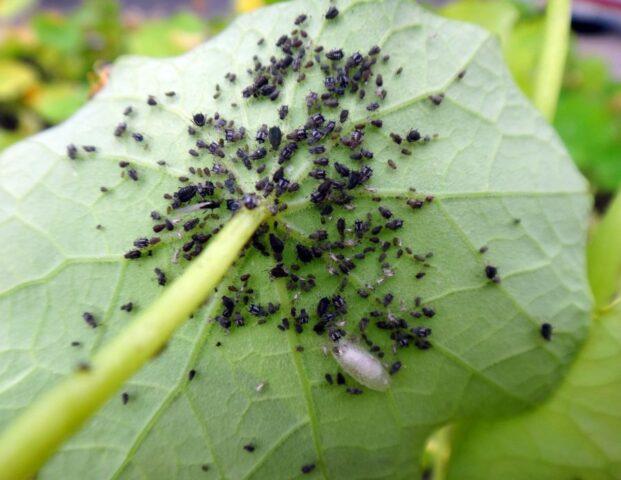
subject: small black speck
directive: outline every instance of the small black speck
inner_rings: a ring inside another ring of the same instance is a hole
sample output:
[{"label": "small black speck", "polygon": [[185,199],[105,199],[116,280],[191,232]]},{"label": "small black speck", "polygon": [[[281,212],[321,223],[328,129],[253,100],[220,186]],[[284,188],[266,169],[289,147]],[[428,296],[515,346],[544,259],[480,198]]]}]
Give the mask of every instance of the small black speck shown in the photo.
[{"label": "small black speck", "polygon": [[540,333],[543,338],[547,341],[550,341],[552,337],[553,328],[551,324],[546,322],[541,325],[540,329]]},{"label": "small black speck", "polygon": [[160,269],[155,267],[154,271],[156,275],[157,281],[160,286],[162,286],[166,285],[167,281],[167,279],[165,273]]},{"label": "small black speck", "polygon": [[389,371],[390,374],[393,375],[397,373],[401,368],[402,367],[402,363],[399,361],[395,361],[395,362],[391,364]]},{"label": "small black speck", "polygon": [[134,306],[133,303],[134,302],[128,302],[120,307],[121,310],[128,312],[128,313],[132,311]]},{"label": "small black speck", "polygon": [[335,18],[338,16],[339,12],[339,10],[334,6],[330,6],[325,15],[325,18],[330,20]]},{"label": "small black speck", "polygon": [[82,316],[87,325],[91,327],[91,328],[95,328],[99,325],[98,324],[93,314],[89,312],[83,312]]},{"label": "small black speck", "polygon": [[497,277],[498,270],[495,266],[489,265],[488,264],[485,268],[485,274],[488,279],[493,280]]}]

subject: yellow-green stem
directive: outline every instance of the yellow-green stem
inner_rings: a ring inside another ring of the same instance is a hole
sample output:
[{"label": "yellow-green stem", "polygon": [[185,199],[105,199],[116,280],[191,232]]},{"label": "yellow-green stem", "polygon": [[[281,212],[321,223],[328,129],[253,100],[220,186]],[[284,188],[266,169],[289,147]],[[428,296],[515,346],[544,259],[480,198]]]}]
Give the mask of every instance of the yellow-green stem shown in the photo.
[{"label": "yellow-green stem", "polygon": [[544,115],[548,121],[552,121],[555,114],[562,82],[565,64],[569,46],[569,34],[571,11],[571,0],[549,0],[546,15],[545,36],[540,59],[536,74],[534,93],[534,103]]},{"label": "yellow-green stem", "polygon": [[597,308],[605,308],[610,302],[614,301],[614,296],[618,294],[619,282],[621,271],[621,195],[617,194],[616,198],[611,204],[601,222],[594,229],[587,250],[587,261],[589,280]]},{"label": "yellow-green stem", "polygon": [[236,214],[175,282],[127,328],[95,355],[90,364],[90,370],[76,372],[38,400],[10,425],[0,438],[0,478],[16,480],[33,476],[51,454],[121,387],[124,382],[158,352],[167,342],[175,329],[181,325],[205,300],[225,274],[253,233],[268,215],[263,206],[253,210],[243,210]]},{"label": "yellow-green stem", "polygon": [[452,441],[455,428],[453,425],[447,425],[434,432],[427,441],[424,452],[422,464],[424,470],[430,470],[433,480],[445,480],[447,476],[447,470],[451,452]]}]

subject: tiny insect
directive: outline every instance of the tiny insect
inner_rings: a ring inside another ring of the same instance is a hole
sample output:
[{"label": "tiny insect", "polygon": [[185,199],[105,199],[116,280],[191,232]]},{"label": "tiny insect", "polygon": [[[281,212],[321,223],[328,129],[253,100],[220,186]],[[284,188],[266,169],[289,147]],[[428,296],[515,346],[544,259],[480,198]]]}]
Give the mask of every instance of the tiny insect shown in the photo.
[{"label": "tiny insect", "polygon": [[388,389],[390,385],[390,377],[380,361],[370,353],[357,344],[351,341],[341,339],[334,347],[332,351],[334,358],[344,371],[361,384],[373,390],[384,391]]},{"label": "tiny insect", "polygon": [[339,12],[339,10],[334,6],[330,6],[325,15],[325,18],[330,20],[335,18],[338,16]]},{"label": "tiny insect", "polygon": [[552,337],[552,333],[553,329],[552,325],[546,322],[541,325],[540,329],[540,333],[543,338],[547,341],[550,341]]}]

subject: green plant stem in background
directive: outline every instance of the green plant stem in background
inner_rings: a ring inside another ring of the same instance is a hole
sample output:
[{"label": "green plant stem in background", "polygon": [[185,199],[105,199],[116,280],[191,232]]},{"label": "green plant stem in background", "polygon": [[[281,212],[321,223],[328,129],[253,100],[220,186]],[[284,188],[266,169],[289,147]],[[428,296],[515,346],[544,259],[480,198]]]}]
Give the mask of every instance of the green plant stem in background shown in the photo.
[{"label": "green plant stem in background", "polygon": [[546,22],[544,43],[536,74],[534,90],[534,103],[548,120],[552,121],[554,117],[561,87],[566,59],[569,47],[569,35],[571,11],[571,0],[549,0],[546,15]]},{"label": "green plant stem in background", "polygon": [[600,309],[606,307],[613,301],[619,285],[619,275],[621,271],[621,195],[617,195],[609,207],[602,221],[594,230],[587,250],[588,260],[588,274],[591,287],[595,300],[596,308]]},{"label": "green plant stem in background", "polygon": [[181,325],[205,300],[238,257],[243,247],[268,214],[266,208],[260,207],[254,210],[243,210],[234,216],[211,242],[208,247],[161,296],[132,323],[127,329],[95,355],[88,370],[78,371],[27,409],[4,433],[0,440],[0,478],[16,480],[33,476],[60,444],[68,437],[121,387],[124,382],[158,352],[167,342],[175,329]]},{"label": "green plant stem in background", "polygon": [[425,449],[425,453],[423,459],[423,472],[430,472],[432,480],[446,480],[448,463],[450,458],[453,438],[455,429],[455,425],[448,425],[434,432],[428,440]]}]

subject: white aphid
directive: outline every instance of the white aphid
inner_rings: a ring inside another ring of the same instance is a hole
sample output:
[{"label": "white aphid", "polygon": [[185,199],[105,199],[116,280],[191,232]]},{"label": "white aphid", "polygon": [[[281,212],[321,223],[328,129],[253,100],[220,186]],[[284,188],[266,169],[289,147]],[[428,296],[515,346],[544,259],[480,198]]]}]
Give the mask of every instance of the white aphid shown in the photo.
[{"label": "white aphid", "polygon": [[373,390],[384,391],[388,389],[390,385],[390,377],[380,361],[370,353],[356,343],[346,340],[341,340],[333,347],[332,352],[334,357],[343,370],[361,384]]}]

